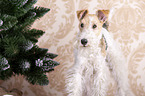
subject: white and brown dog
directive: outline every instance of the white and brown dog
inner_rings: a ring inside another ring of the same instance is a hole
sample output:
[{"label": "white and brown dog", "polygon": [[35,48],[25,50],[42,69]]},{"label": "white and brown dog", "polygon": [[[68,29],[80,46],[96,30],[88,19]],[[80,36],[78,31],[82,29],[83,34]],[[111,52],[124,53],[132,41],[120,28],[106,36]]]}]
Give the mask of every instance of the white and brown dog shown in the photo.
[{"label": "white and brown dog", "polygon": [[128,82],[128,78],[127,65],[125,61],[125,59],[120,49],[116,46],[115,42],[108,31],[104,28],[102,27],[105,22],[107,21],[109,14],[109,10],[98,10],[96,14],[88,14],[88,10],[80,10],[82,11],[77,11],[77,16],[80,22],[79,26],[80,32],[78,33],[76,42],[75,47],[75,63],[69,70],[66,78],[66,87],[68,95],[69,96],[106,96],[109,81],[108,76],[109,76],[111,72],[114,78],[117,82],[117,88],[116,96],[134,96],[132,92],[130,91]]}]

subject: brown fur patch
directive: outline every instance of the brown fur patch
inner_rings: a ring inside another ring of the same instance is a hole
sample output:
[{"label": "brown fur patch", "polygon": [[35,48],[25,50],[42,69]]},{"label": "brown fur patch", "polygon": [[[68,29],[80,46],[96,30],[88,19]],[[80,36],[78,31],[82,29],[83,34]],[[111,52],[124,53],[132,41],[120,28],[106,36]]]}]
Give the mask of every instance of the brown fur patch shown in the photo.
[{"label": "brown fur patch", "polygon": [[102,20],[105,24],[106,21],[108,21],[109,12],[111,11],[107,10],[98,10],[96,13],[98,17],[100,20],[101,22]]},{"label": "brown fur patch", "polygon": [[[91,29],[95,23],[97,26],[94,30],[93,28],[94,32],[96,32],[97,37],[101,32],[103,24],[103,22],[100,22],[98,18],[95,14],[86,14],[86,16],[81,20],[80,21],[79,27],[81,32],[85,29],[87,29],[91,26]],[[82,22],[84,25],[84,26],[82,29],[81,26]],[[90,22],[90,17],[92,19]],[[90,25],[90,24],[91,24],[92,25]]]},{"label": "brown fur patch", "polygon": [[[82,11],[77,11],[77,15],[79,20],[80,20],[79,29],[80,27],[80,32],[83,32],[83,30],[88,29],[91,25],[91,27],[94,31],[95,33],[96,31],[96,35],[99,36],[101,32],[104,22],[100,22],[100,21],[96,14],[87,14],[88,10],[86,13],[85,10],[80,10]],[[99,47],[101,47],[101,52],[104,57],[106,56],[106,44],[104,38],[102,37],[100,41]],[[104,11],[100,10],[107,16],[109,15],[106,15],[110,12],[107,10],[102,10]],[[92,28],[95,23],[97,26],[95,29]],[[82,28],[81,25],[83,22],[84,26]]]},{"label": "brown fur patch", "polygon": [[111,11],[107,10],[99,10],[97,11],[102,11],[107,18],[108,18],[109,12]]},{"label": "brown fur patch", "polygon": [[77,11],[77,16],[79,20],[82,20],[88,12],[88,10],[79,10],[81,11]]},{"label": "brown fur patch", "polygon": [[102,36],[101,41],[99,47],[100,45],[101,49],[102,54],[105,58],[106,54],[106,44],[104,38]]}]

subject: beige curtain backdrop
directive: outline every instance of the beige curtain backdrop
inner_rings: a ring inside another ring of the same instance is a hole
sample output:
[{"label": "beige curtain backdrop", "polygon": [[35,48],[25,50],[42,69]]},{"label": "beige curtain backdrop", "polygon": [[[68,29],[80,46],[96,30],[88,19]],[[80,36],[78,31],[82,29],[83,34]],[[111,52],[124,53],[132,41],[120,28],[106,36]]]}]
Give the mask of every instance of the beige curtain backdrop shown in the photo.
[{"label": "beige curtain backdrop", "polygon": [[[60,65],[56,67],[54,71],[47,74],[50,81],[49,85],[45,86],[31,85],[25,80],[23,76],[13,76],[10,80],[4,81],[0,81],[0,85],[5,87],[9,90],[16,88],[22,91],[24,96],[66,96],[66,92],[64,91],[65,81],[64,74],[66,74],[66,70],[74,63],[73,49],[73,45],[75,37],[78,31],[78,20],[76,16],[76,10],[87,9],[92,13],[95,13],[96,10],[101,9],[108,9],[115,8],[113,16],[110,22],[109,31],[113,34],[114,38],[119,44],[121,46],[127,61],[129,73],[128,79],[131,86],[131,90],[138,96],[145,96],[145,0],[38,0],[36,6],[46,7],[52,9],[46,15],[38,20],[33,24],[33,28],[44,30],[46,32],[39,40],[38,45],[43,48],[48,48],[50,52],[60,55],[56,59],[56,61],[60,62]],[[108,92],[108,96],[114,96],[113,94],[115,91],[115,83],[113,83],[113,80],[109,80],[110,83]]]}]

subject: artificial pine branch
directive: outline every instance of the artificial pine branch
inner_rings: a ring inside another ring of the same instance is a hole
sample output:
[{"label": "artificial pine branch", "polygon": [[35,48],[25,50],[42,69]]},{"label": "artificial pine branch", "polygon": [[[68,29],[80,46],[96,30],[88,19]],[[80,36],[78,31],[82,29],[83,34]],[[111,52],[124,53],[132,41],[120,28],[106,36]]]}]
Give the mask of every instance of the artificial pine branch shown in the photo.
[{"label": "artificial pine branch", "polygon": [[46,57],[49,58],[53,59],[58,56],[58,55],[51,53],[47,53]]},{"label": "artificial pine branch", "polygon": [[21,26],[21,29],[23,29],[27,27],[27,28],[31,27],[31,26],[34,22],[35,20],[40,18],[44,15],[49,11],[50,11],[50,9],[41,7],[34,7],[36,8],[31,8],[26,14],[18,18],[19,19],[17,20],[22,22],[18,22],[17,26]]},{"label": "artificial pine branch", "polygon": [[29,10],[34,7],[32,6],[39,0],[25,0],[28,2],[22,7],[28,11]]},{"label": "artificial pine branch", "polygon": [[44,85],[48,85],[49,81],[48,82],[48,77],[44,74],[38,74],[34,73],[36,74],[29,74],[26,79],[30,82],[32,83],[30,84],[35,84]]},{"label": "artificial pine branch", "polygon": [[31,29],[31,25],[33,24],[35,20],[40,18],[47,13],[51,9],[40,7],[34,7],[33,4],[35,4],[37,0],[1,0],[0,3],[0,54],[0,79],[3,80],[9,79],[13,74],[17,74],[18,75],[20,74],[25,76],[27,81],[32,84],[47,85],[49,81],[46,75],[46,71],[47,72],[53,71],[55,66],[59,65],[59,63],[53,60],[57,55],[50,53],[48,53],[48,49],[44,48],[38,48],[40,47],[35,44],[38,42],[38,38],[44,34],[44,31],[35,29]]},{"label": "artificial pine branch", "polygon": [[1,14],[0,12],[0,32],[2,30],[6,30],[12,27],[18,22],[16,17],[4,14]]},{"label": "artificial pine branch", "polygon": [[31,29],[29,30],[24,30],[25,32],[23,34],[25,37],[26,38],[34,42],[35,44],[38,40],[37,39],[45,33],[44,31],[35,29]]}]

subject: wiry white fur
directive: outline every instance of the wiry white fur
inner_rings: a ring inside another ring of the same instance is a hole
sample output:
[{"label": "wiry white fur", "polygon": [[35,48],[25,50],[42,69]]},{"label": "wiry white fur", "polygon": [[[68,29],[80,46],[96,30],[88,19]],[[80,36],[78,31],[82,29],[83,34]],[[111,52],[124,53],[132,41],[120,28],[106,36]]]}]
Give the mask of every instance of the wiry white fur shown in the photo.
[{"label": "wiry white fur", "polygon": [[125,57],[124,56],[122,52],[120,46],[119,48],[117,44],[113,39],[113,38],[109,32],[105,29],[103,27],[102,31],[102,35],[103,34],[106,40],[108,46],[106,59],[108,62],[109,68],[113,69],[112,70],[112,74],[117,83],[117,91],[116,96],[134,96],[134,95],[131,90],[129,85],[128,78],[128,71],[127,67],[128,68]]},{"label": "wiry white fur", "polygon": [[[128,79],[127,65],[125,61],[125,59],[122,53],[121,52],[120,48],[117,47],[113,39],[110,34],[106,29],[102,28],[102,31],[100,35],[98,36],[96,36],[96,35],[92,28],[89,28],[79,33],[75,44],[75,52],[74,50],[75,58],[75,62],[73,66],[68,70],[66,78],[66,90],[68,94],[68,96],[106,96],[107,89],[108,83],[108,77],[110,73],[109,70],[111,68],[113,70],[112,73],[114,77],[117,82],[117,86],[118,90],[116,94],[116,96],[134,96],[130,90],[129,88]],[[102,34],[103,34],[106,40],[108,46],[107,51],[107,55],[106,57],[102,56],[101,51],[101,47],[99,47],[100,41],[101,37],[102,39]],[[84,38],[87,38],[89,43],[88,47],[82,47],[80,43],[80,40]]]},{"label": "wiry white fur", "polygon": [[[101,51],[101,48],[95,46],[95,45],[99,46],[97,45],[100,43],[95,41],[100,41],[99,38],[96,38],[94,32],[89,32],[92,30],[88,30],[80,35],[82,36],[77,39],[81,40],[83,38],[88,38],[90,46],[89,48],[85,48],[78,44],[81,43],[77,41],[76,45],[75,54],[75,63],[69,71],[68,74],[66,82],[67,92],[70,94],[67,96],[105,96],[106,92],[107,85],[106,87],[107,79],[107,71],[108,69],[106,65],[105,59],[102,55],[100,51]],[[101,39],[101,34],[100,37]],[[100,85],[102,86],[97,86]]]}]

